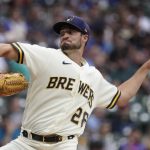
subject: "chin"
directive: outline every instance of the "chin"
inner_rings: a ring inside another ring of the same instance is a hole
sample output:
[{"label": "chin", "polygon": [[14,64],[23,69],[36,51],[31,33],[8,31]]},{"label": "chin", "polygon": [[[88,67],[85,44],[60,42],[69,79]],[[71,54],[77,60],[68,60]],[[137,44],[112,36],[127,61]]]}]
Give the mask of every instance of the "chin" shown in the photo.
[{"label": "chin", "polygon": [[61,49],[63,50],[67,50],[71,49],[71,46],[69,44],[65,43],[61,45]]}]

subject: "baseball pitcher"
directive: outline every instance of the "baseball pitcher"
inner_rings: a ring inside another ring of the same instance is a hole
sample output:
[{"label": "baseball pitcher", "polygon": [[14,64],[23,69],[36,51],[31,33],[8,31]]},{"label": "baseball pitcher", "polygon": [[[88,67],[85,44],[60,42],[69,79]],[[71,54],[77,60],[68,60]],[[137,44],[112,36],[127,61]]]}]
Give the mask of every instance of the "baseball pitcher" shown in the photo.
[{"label": "baseball pitcher", "polygon": [[31,79],[28,89],[26,101],[20,136],[15,140],[0,148],[0,150],[77,150],[78,138],[83,132],[87,121],[91,113],[95,107],[111,109],[117,104],[118,106],[122,106],[126,105],[130,98],[131,98],[135,95],[149,71],[150,67],[150,59],[128,80],[117,87],[107,82],[99,71],[94,67],[89,65],[82,56],[86,44],[90,34],[90,29],[87,23],[81,18],[76,16],[72,16],[61,22],[56,23],[53,27],[54,31],[60,35],[60,49],[47,48],[36,45],[31,45],[29,44],[16,42],[11,44],[0,44],[0,55],[9,59],[14,60],[20,64],[24,64],[29,68]]}]

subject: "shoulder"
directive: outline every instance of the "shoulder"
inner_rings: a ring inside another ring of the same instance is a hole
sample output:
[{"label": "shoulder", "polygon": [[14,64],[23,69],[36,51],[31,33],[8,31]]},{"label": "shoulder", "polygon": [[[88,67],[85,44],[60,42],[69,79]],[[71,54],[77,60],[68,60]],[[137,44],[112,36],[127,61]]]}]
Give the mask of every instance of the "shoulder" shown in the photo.
[{"label": "shoulder", "polygon": [[13,45],[17,45],[24,51],[30,51],[35,52],[33,51],[37,52],[36,51],[40,52],[41,50],[42,54],[44,52],[49,53],[53,53],[51,54],[56,53],[57,53],[61,50],[58,49],[46,47],[40,45],[27,43],[15,42],[17,43],[13,43]]},{"label": "shoulder", "polygon": [[23,47],[33,48],[47,50],[56,50],[58,49],[52,48],[50,48],[43,46],[35,44],[25,43],[17,42],[15,43]]},{"label": "shoulder", "polygon": [[85,67],[84,66],[86,74],[92,78],[93,78],[97,80],[102,79],[100,78],[104,78],[103,77],[102,73],[94,66],[87,63],[89,62],[86,62]]},{"label": "shoulder", "polygon": [[92,73],[93,72],[95,75],[99,76],[102,76],[101,72],[94,66],[93,65],[89,65],[89,71],[90,69]]}]

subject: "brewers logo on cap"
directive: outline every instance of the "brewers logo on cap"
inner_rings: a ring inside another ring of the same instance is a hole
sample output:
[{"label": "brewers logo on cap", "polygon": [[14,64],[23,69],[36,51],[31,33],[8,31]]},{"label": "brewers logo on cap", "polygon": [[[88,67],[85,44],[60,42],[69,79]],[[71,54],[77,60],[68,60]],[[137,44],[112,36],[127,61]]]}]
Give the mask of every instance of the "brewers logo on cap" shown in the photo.
[{"label": "brewers logo on cap", "polygon": [[68,17],[66,21],[69,22],[73,20],[74,18],[74,16],[69,16],[71,17]]}]

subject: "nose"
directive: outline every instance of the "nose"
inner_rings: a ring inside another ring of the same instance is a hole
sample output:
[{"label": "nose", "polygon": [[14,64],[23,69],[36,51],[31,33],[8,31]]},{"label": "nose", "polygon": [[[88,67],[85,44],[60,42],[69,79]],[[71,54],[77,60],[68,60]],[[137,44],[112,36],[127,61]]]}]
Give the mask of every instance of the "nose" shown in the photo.
[{"label": "nose", "polygon": [[61,41],[64,41],[69,39],[69,34],[65,33],[63,34],[65,35],[61,36],[60,40],[61,38]]}]

